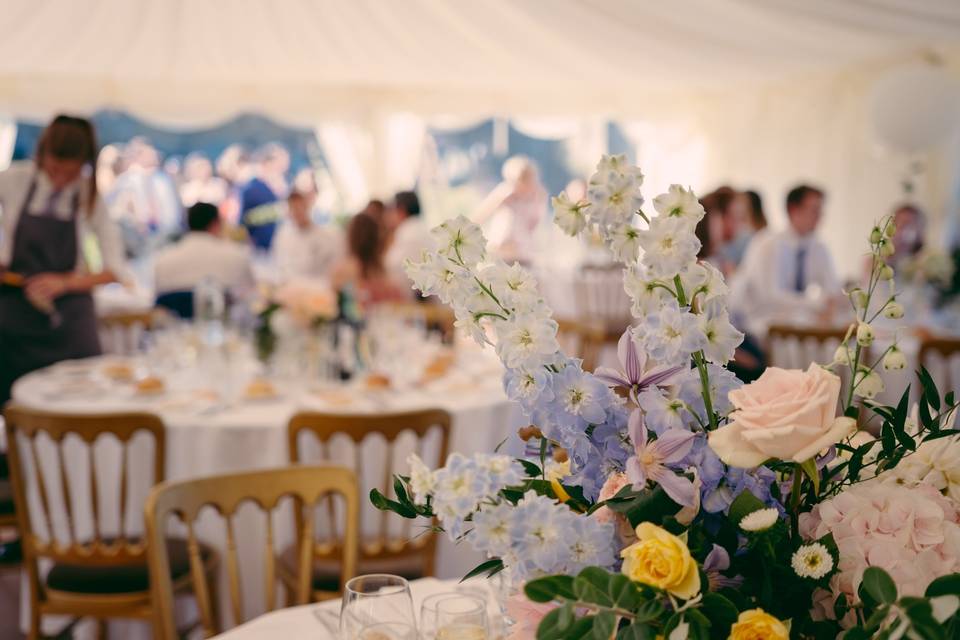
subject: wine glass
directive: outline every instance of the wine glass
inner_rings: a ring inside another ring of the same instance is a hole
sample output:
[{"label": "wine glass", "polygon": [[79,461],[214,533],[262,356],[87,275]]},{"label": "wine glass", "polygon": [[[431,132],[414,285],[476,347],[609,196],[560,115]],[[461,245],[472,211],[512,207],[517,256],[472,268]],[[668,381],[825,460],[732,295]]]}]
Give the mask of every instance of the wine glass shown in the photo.
[{"label": "wine glass", "polygon": [[[415,630],[416,622],[408,581],[401,577],[387,574],[372,574],[353,578],[346,583],[341,609],[340,622],[340,631],[342,640],[366,640],[367,636],[363,635],[364,630],[374,624],[391,623],[406,625]],[[391,636],[385,635],[388,640],[392,640]]]},{"label": "wine glass", "polygon": [[426,640],[487,640],[490,636],[486,601],[481,598],[456,592],[448,592],[429,597],[424,601],[421,612],[421,627]]},{"label": "wine glass", "polygon": [[358,640],[417,640],[417,632],[415,628],[409,624],[393,622],[373,624],[363,628],[358,636]]}]

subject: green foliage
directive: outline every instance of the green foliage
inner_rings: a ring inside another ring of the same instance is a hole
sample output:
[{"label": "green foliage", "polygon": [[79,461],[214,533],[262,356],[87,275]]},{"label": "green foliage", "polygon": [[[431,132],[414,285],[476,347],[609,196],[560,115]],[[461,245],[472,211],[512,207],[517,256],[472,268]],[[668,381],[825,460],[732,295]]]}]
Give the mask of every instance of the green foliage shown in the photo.
[{"label": "green foliage", "polygon": [[607,507],[614,511],[625,515],[633,527],[642,522],[651,522],[660,526],[667,517],[675,515],[682,507],[674,502],[658,484],[653,490],[635,491],[628,485],[605,503]]}]

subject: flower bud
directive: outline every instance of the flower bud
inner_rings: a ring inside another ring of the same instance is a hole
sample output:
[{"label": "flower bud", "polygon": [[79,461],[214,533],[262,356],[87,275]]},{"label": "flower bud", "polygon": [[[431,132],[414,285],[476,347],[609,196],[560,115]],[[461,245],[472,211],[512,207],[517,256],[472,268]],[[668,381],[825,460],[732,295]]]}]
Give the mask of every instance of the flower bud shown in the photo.
[{"label": "flower bud", "polygon": [[866,368],[861,368],[855,378],[855,386],[854,395],[865,398],[872,399],[884,390],[884,384],[882,379],[876,371],[872,371]]},{"label": "flower bud", "polygon": [[883,233],[880,228],[875,226],[872,230],[870,236],[870,244],[876,244],[880,243],[883,238]]},{"label": "flower bud", "polygon": [[894,276],[894,272],[893,268],[889,265],[882,265],[878,271],[878,277],[882,280],[892,280]]},{"label": "flower bud", "polygon": [[884,234],[887,238],[891,238],[895,235],[896,229],[896,225],[893,218],[888,218],[888,219],[884,228]]},{"label": "flower bud", "polygon": [[893,255],[895,251],[895,247],[893,241],[887,238],[888,239],[883,239],[878,248],[880,257],[887,258]]},{"label": "flower bud", "polygon": [[542,438],[542,433],[540,429],[534,425],[529,425],[518,430],[518,435],[522,440],[526,442],[533,438]]},{"label": "flower bud", "polygon": [[846,344],[842,344],[837,347],[833,359],[833,363],[836,364],[850,366],[850,361],[848,348]]},{"label": "flower bud", "polygon": [[857,329],[856,336],[857,343],[861,346],[866,347],[871,345],[874,339],[874,332],[871,326],[867,323],[860,323]]},{"label": "flower bud", "polygon": [[868,299],[867,292],[858,287],[853,289],[849,294],[851,301],[858,310],[866,307]]},{"label": "flower bud", "polygon": [[889,371],[894,370],[901,370],[905,368],[907,364],[905,354],[897,348],[893,346],[884,357],[882,363],[884,369]]},{"label": "flower bud", "polygon": [[899,319],[903,317],[904,313],[904,306],[892,299],[885,307],[882,314],[887,318],[892,319]]}]

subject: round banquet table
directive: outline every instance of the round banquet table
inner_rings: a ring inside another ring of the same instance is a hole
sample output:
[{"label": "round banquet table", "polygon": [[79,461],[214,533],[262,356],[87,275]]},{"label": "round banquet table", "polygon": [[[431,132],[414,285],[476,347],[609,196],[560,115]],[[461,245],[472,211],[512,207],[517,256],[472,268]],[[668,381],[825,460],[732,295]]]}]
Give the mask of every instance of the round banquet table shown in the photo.
[{"label": "round banquet table", "polygon": [[[13,401],[32,408],[67,413],[146,411],[160,415],[166,427],[166,480],[181,480],[216,474],[272,468],[289,464],[286,422],[299,410],[352,413],[396,412],[430,408],[444,408],[453,415],[449,452],[489,452],[507,439],[503,452],[517,454],[522,444],[514,435],[523,422],[519,407],[507,399],[502,389],[502,368],[492,353],[464,343],[455,351],[455,361],[442,377],[401,390],[383,389],[372,390],[363,382],[300,388],[290,392],[268,400],[244,400],[242,396],[224,405],[193,378],[170,373],[167,379],[179,377],[193,381],[155,396],[138,396],[132,384],[122,384],[105,378],[102,372],[118,358],[109,356],[61,363],[25,376],[13,387]],[[255,560],[242,563],[244,614],[247,619],[264,611],[261,551],[265,527],[253,506],[246,514],[242,506],[235,522],[241,555],[246,548]],[[436,571],[439,578],[459,578],[484,559],[466,545],[455,545],[442,535],[438,544]],[[99,485],[115,483],[119,472],[119,448],[114,441],[102,439],[95,445]],[[143,532],[142,511],[130,507],[121,526],[119,513],[100,513],[101,532],[123,530],[127,535]],[[65,469],[79,478],[90,478],[87,451],[77,442],[65,442]],[[365,502],[369,486],[380,485],[365,469],[361,481],[361,527],[367,532],[378,520],[374,508]],[[149,637],[149,631],[143,623],[111,623],[110,637]],[[274,517],[276,548],[293,541],[293,517]],[[222,520],[197,527],[200,537],[223,551]],[[151,459],[147,438],[129,453],[128,468],[134,470]],[[84,523],[83,510],[74,506],[73,533],[81,539],[93,529],[89,509]],[[140,505],[150,487],[132,487],[129,504]],[[53,520],[54,535],[63,539],[65,523]],[[40,458],[55,461],[53,448]],[[43,628],[52,632],[60,626],[54,621]],[[401,457],[396,472],[406,471]],[[337,460],[353,460],[352,456],[336,456]],[[26,591],[20,609],[26,610]],[[113,446],[114,452],[96,450]],[[378,478],[382,468],[371,471]]]}]

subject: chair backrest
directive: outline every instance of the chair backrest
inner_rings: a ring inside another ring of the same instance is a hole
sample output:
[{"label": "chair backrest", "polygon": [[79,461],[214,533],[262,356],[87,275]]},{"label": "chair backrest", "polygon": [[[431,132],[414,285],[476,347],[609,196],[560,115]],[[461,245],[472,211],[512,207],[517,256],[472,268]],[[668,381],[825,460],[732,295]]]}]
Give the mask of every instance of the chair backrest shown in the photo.
[{"label": "chair backrest", "polygon": [[[139,528],[142,524],[136,493],[137,488],[146,489],[162,480],[164,472],[164,425],[157,416],[145,413],[82,415],[55,414],[8,404],[5,413],[7,441],[18,521],[22,537],[24,559],[34,586],[39,589],[37,561],[42,558],[70,564],[105,566],[141,563],[146,559],[146,545]],[[116,525],[104,524],[114,510],[107,501],[116,502]],[[152,455],[145,452],[140,439],[141,433],[151,441]],[[119,447],[119,464],[111,464],[110,453],[116,454],[117,443]]]},{"label": "chair backrest", "polygon": [[[836,350],[846,336],[847,327],[804,327],[784,325],[771,325],[768,330],[768,350],[770,365],[783,368],[806,369],[810,364],[815,362],[824,364],[832,362]],[[870,355],[866,354],[860,361],[865,361]]]},{"label": "chair backrest", "polygon": [[574,293],[578,302],[577,314],[579,318],[602,323],[609,329],[621,332],[631,323],[631,302],[623,287],[623,266],[617,265],[612,267],[585,266],[577,274],[574,281]]},{"label": "chair backrest", "polygon": [[960,389],[960,338],[927,337],[921,342],[918,359],[919,365],[927,369],[942,394]]},{"label": "chair backrest", "polygon": [[[558,328],[558,339],[564,353],[569,356],[582,358],[582,370],[592,372],[599,363],[603,348],[608,343],[607,332],[603,325],[593,322],[557,318]],[[619,333],[613,343],[619,340]]]},{"label": "chair backrest", "polygon": [[187,290],[185,291],[176,291],[163,293],[158,295],[155,302],[156,306],[163,308],[184,319],[191,319],[194,317],[193,290]]},{"label": "chair backrest", "polygon": [[[395,498],[392,479],[393,474],[408,472],[404,451],[415,452],[431,467],[439,466],[446,460],[451,426],[451,414],[441,409],[429,409],[423,411],[374,414],[328,414],[313,412],[298,413],[290,421],[288,427],[288,443],[292,461],[313,463],[319,460],[352,465],[365,496],[374,487],[390,498]],[[371,507],[362,513],[360,559],[409,557],[419,553],[423,575],[432,575],[436,540],[433,532],[412,532],[412,520],[403,519],[398,527],[390,527],[400,519],[390,519],[388,511],[378,512]],[[331,527],[327,547],[335,550],[339,533]],[[330,508],[331,523],[335,520],[335,512],[331,503]],[[382,454],[376,445],[382,440]],[[321,548],[318,557],[326,555]]]},{"label": "chair backrest", "polygon": [[422,322],[426,329],[439,332],[446,341],[452,341],[454,334],[455,313],[449,306],[433,302],[410,302],[406,303],[393,303],[382,306],[385,312],[407,320]]},{"label": "chair backrest", "polygon": [[236,624],[244,621],[242,580],[233,520],[240,506],[251,503],[265,513],[266,533],[263,561],[267,610],[277,609],[276,589],[278,576],[272,514],[284,498],[291,498],[302,525],[296,532],[297,542],[296,604],[307,604],[310,596],[311,568],[315,550],[314,512],[322,501],[334,495],[342,497],[345,507],[345,534],[339,551],[343,567],[342,581],[355,575],[357,558],[359,497],[355,475],[348,469],[337,467],[294,466],[286,468],[216,476],[161,484],[153,489],[144,507],[149,549],[150,578],[155,610],[155,637],[164,640],[177,638],[174,611],[173,587],[166,544],[166,533],[172,516],[186,528],[190,573],[202,625],[207,636],[220,632],[216,614],[216,590],[208,584],[206,567],[194,525],[205,507],[213,507],[225,521],[225,563],[227,572],[231,613]]},{"label": "chair backrest", "polygon": [[98,318],[101,341],[104,352],[111,354],[130,355],[137,353],[144,333],[151,330],[154,324],[154,316],[152,310],[133,313],[109,314]]}]

